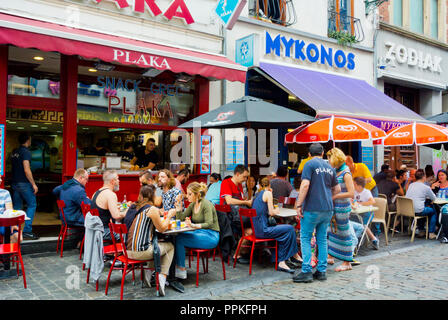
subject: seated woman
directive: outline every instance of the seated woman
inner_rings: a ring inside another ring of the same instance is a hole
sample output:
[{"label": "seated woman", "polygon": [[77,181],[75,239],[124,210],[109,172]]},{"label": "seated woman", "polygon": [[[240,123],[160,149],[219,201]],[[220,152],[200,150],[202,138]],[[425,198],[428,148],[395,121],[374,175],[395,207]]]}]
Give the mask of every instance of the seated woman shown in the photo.
[{"label": "seated woman", "polygon": [[[130,259],[141,260],[153,259],[154,255],[153,238],[155,228],[160,232],[164,232],[168,228],[171,217],[175,217],[175,209],[169,211],[166,219],[160,218],[159,210],[154,206],[155,200],[155,189],[154,185],[146,185],[141,188],[137,202],[130,207],[127,212],[124,221],[128,228],[126,244],[127,252]],[[170,266],[172,262],[174,254],[174,247],[172,243],[166,242],[158,242],[160,252],[161,270],[159,274],[159,295],[165,296],[165,285]],[[150,281],[151,273],[145,272],[144,282],[150,287]]]},{"label": "seated woman", "polygon": [[220,175],[215,173],[210,176],[210,182],[211,182],[208,187],[208,190],[205,196],[205,198],[211,202],[216,205],[220,205],[220,195],[221,185],[222,181],[220,179]]},{"label": "seated woman", "polygon": [[[278,208],[274,208],[272,192],[270,188],[270,182],[268,178],[263,178],[261,181],[261,188],[253,202],[252,208],[256,210],[257,216],[253,218],[254,231],[257,238],[271,238],[277,240],[278,244],[278,266],[277,270],[290,273],[295,273],[286,263],[289,259],[289,263],[294,267],[298,267],[302,260],[298,254],[298,249],[294,227],[288,224],[284,224],[273,226],[269,226],[268,221],[269,216],[275,216],[278,212]],[[270,259],[275,259],[273,254]]]},{"label": "seated woman", "polygon": [[214,205],[208,200],[204,198],[207,191],[207,187],[204,183],[192,182],[187,186],[187,198],[190,204],[186,210],[182,213],[182,207],[180,202],[176,202],[176,218],[182,221],[186,220],[186,226],[196,229],[195,231],[180,233],[176,238],[176,248],[175,252],[176,258],[176,277],[182,279],[187,279],[187,274],[185,264],[185,259],[186,255],[185,248],[213,249],[218,245],[219,239],[219,227],[217,215]]}]

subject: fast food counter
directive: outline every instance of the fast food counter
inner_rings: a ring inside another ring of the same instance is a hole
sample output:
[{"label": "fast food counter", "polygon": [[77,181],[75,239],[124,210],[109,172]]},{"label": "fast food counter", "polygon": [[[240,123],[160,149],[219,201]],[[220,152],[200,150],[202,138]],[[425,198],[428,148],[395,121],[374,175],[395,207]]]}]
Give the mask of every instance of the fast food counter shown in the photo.
[{"label": "fast food counter", "polygon": [[[126,194],[126,201],[134,201],[137,199],[140,188],[140,184],[139,179],[140,172],[130,172],[123,174],[119,174],[120,185],[120,189],[117,193],[118,201],[122,202]],[[103,186],[102,174],[89,174],[89,180],[85,187],[87,195],[91,200],[94,193]],[[184,191],[190,182],[194,181],[207,183],[207,179],[208,175],[204,174],[190,174],[187,183],[183,185]]]}]

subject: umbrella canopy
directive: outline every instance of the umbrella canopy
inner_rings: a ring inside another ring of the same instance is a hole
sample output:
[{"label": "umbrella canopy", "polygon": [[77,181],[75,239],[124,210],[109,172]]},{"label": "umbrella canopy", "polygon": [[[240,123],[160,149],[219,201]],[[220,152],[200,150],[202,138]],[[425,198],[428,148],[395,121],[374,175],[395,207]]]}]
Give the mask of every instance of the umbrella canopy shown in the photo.
[{"label": "umbrella canopy", "polygon": [[435,121],[438,124],[447,124],[448,122],[448,112],[443,112],[445,113],[442,113],[428,117],[427,120]]},{"label": "umbrella canopy", "polygon": [[285,136],[285,143],[309,143],[320,142],[324,143],[332,140],[335,142],[343,142],[369,140],[374,140],[383,138],[387,135],[384,131],[370,124],[360,120],[333,116],[331,118],[327,118],[316,121],[310,124],[306,124],[299,127]]},{"label": "umbrella canopy", "polygon": [[418,145],[425,145],[445,143],[448,142],[448,128],[436,124],[426,123],[415,123],[402,126],[388,131],[386,136],[383,141],[384,146],[410,146],[415,144]]},{"label": "umbrella canopy", "polygon": [[270,128],[287,127],[292,125],[296,126],[300,122],[309,122],[314,121],[314,118],[308,115],[288,109],[284,107],[267,102],[261,99],[249,96],[244,97],[221,106],[194,119],[180,125],[179,128],[194,128],[193,123],[199,121],[202,128],[239,128],[243,127],[262,128]]}]

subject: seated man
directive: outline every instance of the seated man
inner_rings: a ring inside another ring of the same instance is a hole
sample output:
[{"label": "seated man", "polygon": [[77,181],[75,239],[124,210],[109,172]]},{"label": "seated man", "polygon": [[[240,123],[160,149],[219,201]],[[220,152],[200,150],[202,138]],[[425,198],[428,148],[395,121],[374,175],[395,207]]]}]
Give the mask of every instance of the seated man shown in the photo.
[{"label": "seated man", "polygon": [[65,203],[64,213],[67,224],[73,226],[84,226],[84,217],[81,210],[81,203],[83,202],[90,205],[90,199],[86,196],[85,186],[88,181],[89,176],[86,170],[81,168],[75,171],[73,178],[69,180],[63,184],[53,189],[53,193],[59,200],[63,200]]},{"label": "seated man", "polygon": [[[412,199],[416,216],[428,216],[429,222],[429,239],[436,239],[437,235],[435,234],[436,220],[436,212],[432,206],[425,206],[426,199],[433,201],[437,198],[432,191],[430,187],[425,184],[426,178],[425,173],[423,169],[418,169],[415,173],[415,177],[416,181],[410,185],[406,193],[406,197]],[[426,233],[422,230],[419,235],[420,237]]]},{"label": "seated man", "polygon": [[174,186],[182,192],[182,194],[185,194],[185,192],[183,188],[182,189],[182,184],[184,184],[188,181],[189,177],[189,170],[187,169],[184,169],[180,170],[176,178],[175,179],[176,185]]},{"label": "seated man", "polygon": [[278,199],[281,197],[289,197],[290,194],[293,189],[292,185],[288,182],[287,178],[288,174],[288,167],[286,166],[280,166],[277,171],[276,174],[276,178],[272,179],[270,182],[271,187],[273,196],[274,199]]},{"label": "seated man", "polygon": [[[103,175],[104,186],[94,193],[91,204],[91,209],[98,209],[100,219],[103,222],[104,230],[103,240],[112,240],[111,235],[108,224],[109,224],[111,219],[114,223],[117,219],[117,221],[121,221],[126,215],[127,210],[121,212],[118,207],[118,202],[116,193],[119,189],[119,178],[117,172],[114,170],[106,170]],[[115,235],[115,239],[119,240],[119,235]]]},{"label": "seated man", "polygon": [[[2,189],[0,187],[0,214],[2,214],[7,210],[13,210],[12,200],[10,194],[8,190]],[[16,243],[18,239],[18,228],[19,227],[15,226],[11,228],[11,232],[10,243]],[[0,236],[4,236],[5,234],[5,227],[0,227]],[[1,175],[0,178],[0,185],[2,181]]]},{"label": "seated man", "polygon": [[140,184],[141,186],[148,185],[152,185],[156,188],[155,195],[154,204],[155,206],[160,208],[162,205],[162,189],[158,186],[156,181],[153,177],[151,170],[148,170],[141,173],[139,178]]}]

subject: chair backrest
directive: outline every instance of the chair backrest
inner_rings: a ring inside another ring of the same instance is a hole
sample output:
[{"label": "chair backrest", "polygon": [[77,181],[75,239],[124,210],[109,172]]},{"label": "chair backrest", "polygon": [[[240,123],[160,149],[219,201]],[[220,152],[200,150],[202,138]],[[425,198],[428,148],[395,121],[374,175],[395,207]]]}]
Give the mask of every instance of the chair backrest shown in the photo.
[{"label": "chair backrest", "polygon": [[380,194],[382,193],[378,194],[378,197],[381,198],[386,199],[387,201],[387,196],[384,194]]},{"label": "chair backrest", "polygon": [[67,225],[64,212],[65,204],[66,203],[62,200],[57,200],[57,205],[62,217],[62,219],[63,225]]},{"label": "chair backrest", "polygon": [[22,235],[22,231],[21,226],[25,221],[25,217],[26,216],[22,215],[21,216],[9,218],[0,218],[0,227],[5,227],[18,226],[18,238],[17,242],[18,246],[18,250],[20,253],[20,244]]},{"label": "chair backrest", "polygon": [[95,216],[99,217],[99,213],[98,209],[94,208],[96,209],[91,209],[90,212],[92,216]]},{"label": "chair backrest", "polygon": [[385,220],[386,216],[387,204],[387,200],[383,198],[377,197],[374,198],[375,202],[375,206],[379,208],[378,209],[377,211],[374,211],[374,218],[376,219]]},{"label": "chair backrest", "polygon": [[415,217],[415,213],[413,204],[413,200],[409,198],[401,196],[397,196],[396,203],[397,210],[397,214],[400,215],[410,217]]},{"label": "chair backrest", "polygon": [[139,194],[135,193],[127,195],[127,201],[136,202],[138,199]]},{"label": "chair backrest", "polygon": [[257,213],[255,209],[253,209],[239,208],[239,215],[241,226],[242,234],[244,237],[244,231],[243,216],[246,217],[250,218],[251,226],[252,230],[254,230],[253,220],[252,218],[257,216]]},{"label": "chair backrest", "polygon": [[231,212],[231,208],[230,205],[219,205],[215,204],[215,208],[217,212],[220,211],[218,212],[223,212],[227,213]]},{"label": "chair backrest", "polygon": [[[127,261],[128,259],[125,242],[124,239],[124,235],[126,235],[128,230],[127,229],[126,224],[120,224],[112,223],[113,222],[109,223],[109,227],[112,241],[114,248],[115,253],[117,256],[122,253],[123,253],[126,259]],[[115,238],[114,233],[118,234],[120,239],[121,248],[118,246],[117,241]]]},{"label": "chair backrest", "polygon": [[187,200],[183,200],[184,206],[184,208],[188,208],[188,207],[190,204],[191,203]]},{"label": "chair backrest", "polygon": [[81,211],[84,217],[84,219],[87,214],[91,209],[90,205],[83,202],[81,204]]}]

